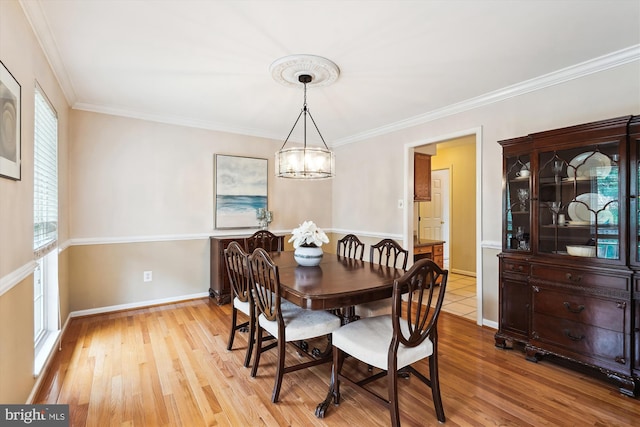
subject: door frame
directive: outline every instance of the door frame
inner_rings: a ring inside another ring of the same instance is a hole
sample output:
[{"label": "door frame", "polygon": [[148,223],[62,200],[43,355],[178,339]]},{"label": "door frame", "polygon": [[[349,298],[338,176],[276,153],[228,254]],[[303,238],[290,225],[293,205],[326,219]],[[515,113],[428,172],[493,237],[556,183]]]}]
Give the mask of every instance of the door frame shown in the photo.
[{"label": "door frame", "polygon": [[[483,273],[482,250],[481,244],[482,240],[482,162],[482,126],[472,128],[434,137],[407,143],[404,146],[404,204],[403,227],[403,238],[405,242],[413,242],[414,211],[412,207],[414,190],[413,176],[414,172],[413,155],[415,147],[443,142],[453,139],[469,136],[475,136],[476,162],[476,175],[475,179],[476,195],[476,282],[477,316],[476,323],[483,326],[483,305],[482,301],[483,287]],[[410,253],[410,259],[413,259],[413,245],[407,243]]]}]

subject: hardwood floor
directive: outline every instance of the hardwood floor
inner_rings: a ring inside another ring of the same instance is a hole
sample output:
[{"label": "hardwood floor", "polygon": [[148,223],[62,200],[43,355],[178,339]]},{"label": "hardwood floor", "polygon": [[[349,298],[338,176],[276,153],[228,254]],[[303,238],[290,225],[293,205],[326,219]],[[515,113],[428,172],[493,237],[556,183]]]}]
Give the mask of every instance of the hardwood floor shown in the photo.
[{"label": "hardwood floor", "polygon": [[[34,403],[69,403],[72,426],[166,426],[389,426],[388,410],[345,385],[341,386],[342,400],[338,407],[331,405],[324,419],[315,418],[314,409],[327,393],[330,371],[329,364],[285,375],[279,404],[270,403],[275,371],[275,351],[263,354],[257,378],[251,378],[243,364],[247,334],[237,333],[233,352],[226,351],[231,306],[218,306],[209,299],[199,299],[181,303],[72,319],[64,335],[62,349],[55,357]],[[528,362],[519,350],[501,350],[494,347],[493,330],[478,327],[471,321],[443,312],[439,324],[440,379],[447,426],[507,426],[574,425],[612,426],[639,425],[640,401],[620,395],[611,384],[546,361],[537,363]],[[437,425],[430,390],[418,381],[411,378],[400,381],[401,420],[404,426]],[[366,367],[348,359],[347,366],[366,374]],[[426,363],[420,362],[417,368],[428,374]],[[299,357],[291,350],[289,357]]]}]

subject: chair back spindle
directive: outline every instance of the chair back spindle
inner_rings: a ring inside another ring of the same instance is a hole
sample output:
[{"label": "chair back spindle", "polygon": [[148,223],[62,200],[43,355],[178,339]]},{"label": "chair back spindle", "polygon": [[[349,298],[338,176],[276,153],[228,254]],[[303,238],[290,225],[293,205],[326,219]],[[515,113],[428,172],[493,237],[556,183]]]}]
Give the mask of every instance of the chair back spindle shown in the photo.
[{"label": "chair back spindle", "polygon": [[352,259],[363,260],[365,244],[359,240],[358,237],[353,234],[348,234],[341,239],[337,241],[337,254],[342,257],[350,258]]},{"label": "chair back spindle", "polygon": [[281,252],[283,249],[280,244],[280,239],[274,234],[267,230],[259,230],[250,237],[246,239],[247,249],[248,253],[252,253],[256,248],[262,248],[269,252]]},{"label": "chair back spindle", "polygon": [[[434,261],[427,259],[417,261],[406,274],[394,281],[394,287],[392,307],[392,316],[394,332],[394,341],[389,350],[390,354],[399,343],[413,348],[427,339],[431,339],[436,345],[437,323],[442,306],[448,277],[448,270],[442,270]],[[408,330],[404,331],[400,328],[400,319],[406,319]],[[434,297],[437,298],[434,306],[432,305]]]},{"label": "chair back spindle", "polygon": [[394,239],[384,239],[370,247],[370,261],[388,267],[399,268],[406,269],[408,258],[408,250],[403,249]]},{"label": "chair back spindle", "polygon": [[248,254],[244,252],[242,248],[238,242],[232,241],[227,247],[224,252],[228,275],[231,286],[235,296],[242,302],[249,302],[250,294],[250,286],[248,272]]},{"label": "chair back spindle", "polygon": [[257,247],[249,258],[249,268],[254,294],[255,303],[261,313],[270,321],[280,321],[280,316],[278,316],[280,304],[279,285],[279,273],[277,265],[273,262],[265,249]]}]

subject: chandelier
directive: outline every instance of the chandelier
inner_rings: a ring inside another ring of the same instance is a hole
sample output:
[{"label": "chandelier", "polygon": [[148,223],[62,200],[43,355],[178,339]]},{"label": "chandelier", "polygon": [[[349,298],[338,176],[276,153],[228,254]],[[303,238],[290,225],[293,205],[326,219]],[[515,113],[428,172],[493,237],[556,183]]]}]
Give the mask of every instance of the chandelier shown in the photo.
[{"label": "chandelier", "polygon": [[[296,86],[303,85],[304,93],[304,100],[302,108],[280,150],[275,154],[276,176],[284,178],[307,179],[320,179],[333,177],[335,169],[334,153],[329,149],[307,105],[307,85],[325,86],[334,82],[339,74],[339,69],[333,62],[321,57],[309,55],[292,55],[275,61],[271,66],[272,75],[276,81],[289,86]],[[303,125],[303,147],[285,147],[301,118]],[[311,119],[312,123],[324,146],[311,147],[307,145],[307,117]]]}]

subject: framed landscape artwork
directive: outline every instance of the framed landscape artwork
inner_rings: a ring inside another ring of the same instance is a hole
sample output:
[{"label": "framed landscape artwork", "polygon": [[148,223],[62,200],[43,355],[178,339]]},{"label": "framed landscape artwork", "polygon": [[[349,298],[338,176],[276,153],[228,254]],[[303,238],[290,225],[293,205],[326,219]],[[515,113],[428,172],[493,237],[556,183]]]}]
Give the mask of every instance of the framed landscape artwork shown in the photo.
[{"label": "framed landscape artwork", "polygon": [[20,130],[21,92],[21,88],[19,84],[1,61],[0,63],[0,176],[16,180],[21,180],[21,151]]},{"label": "framed landscape artwork", "polygon": [[215,228],[219,229],[226,228],[255,228],[259,227],[256,211],[260,208],[267,208],[267,186],[268,163],[267,159],[236,156],[216,154],[214,164],[215,174]]}]

